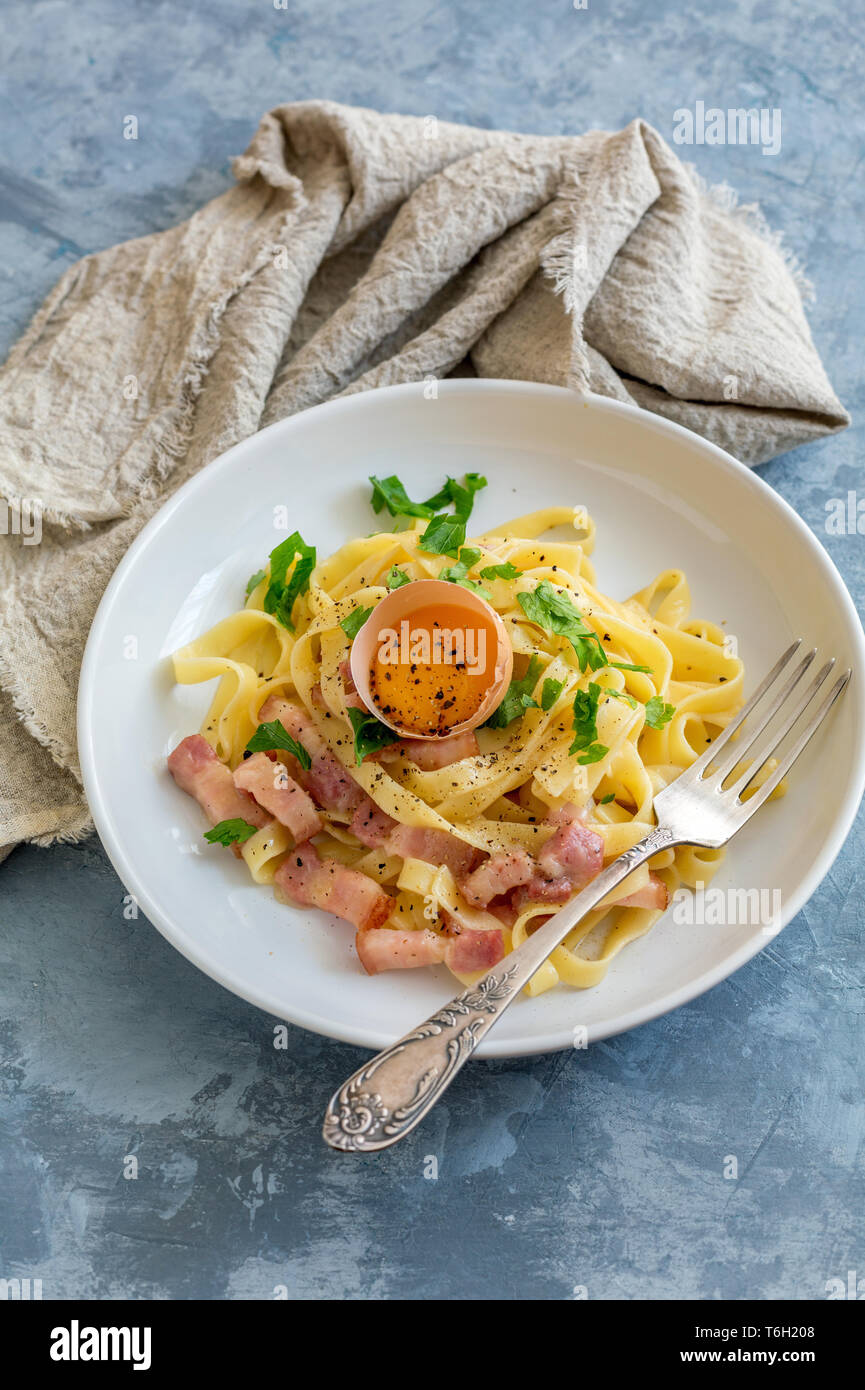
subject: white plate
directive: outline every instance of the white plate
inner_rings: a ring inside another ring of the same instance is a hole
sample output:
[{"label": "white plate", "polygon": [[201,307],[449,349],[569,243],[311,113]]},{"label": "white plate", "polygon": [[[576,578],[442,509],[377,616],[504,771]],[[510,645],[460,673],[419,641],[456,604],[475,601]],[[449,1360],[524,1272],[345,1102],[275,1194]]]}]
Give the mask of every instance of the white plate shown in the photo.
[{"label": "white plate", "polygon": [[[399,473],[412,496],[432,493],[446,473],[485,472],[490,482],[476,504],[472,531],[546,504],[585,504],[599,524],[595,558],[600,588],[622,599],[667,566],[684,567],[692,586],[693,614],[724,622],[738,639],[751,689],[795,635],[854,667],[854,680],[832,719],[799,762],[788,798],[764,808],[735,841],[713,886],[780,890],[784,925],[812,895],[844,842],[865,784],[865,644],[853,604],[825,552],[795,513],[763,481],[716,447],[659,417],[604,399],[581,400],[563,389],[528,383],[465,380],[442,383],[435,401],[413,384],[353,395],[278,423],[227,452],[182,488],[140,534],[107,588],[88,640],[79,691],[79,738],[85,788],[100,836],[122,881],[154,924],[184,955],[221,984],[276,1016],[336,1038],[376,1048],[389,1044],[453,995],[457,984],[443,968],[365,976],[355,955],[352,928],[318,912],[281,906],[233,857],[204,846],[199,809],[171,782],[163,760],[175,742],[199,726],[213,687],[174,687],[168,654],[241,605],[246,580],[276,544],[275,507],[324,555],[350,537],[374,530],[366,475]],[[528,1054],[572,1046],[576,1024],[596,1040],[623,1031],[679,1006],[724,979],[772,939],[758,926],[677,925],[669,912],[648,936],[625,949],[599,987],[579,993],[565,988],[516,1002],[479,1051],[488,1057]]]}]

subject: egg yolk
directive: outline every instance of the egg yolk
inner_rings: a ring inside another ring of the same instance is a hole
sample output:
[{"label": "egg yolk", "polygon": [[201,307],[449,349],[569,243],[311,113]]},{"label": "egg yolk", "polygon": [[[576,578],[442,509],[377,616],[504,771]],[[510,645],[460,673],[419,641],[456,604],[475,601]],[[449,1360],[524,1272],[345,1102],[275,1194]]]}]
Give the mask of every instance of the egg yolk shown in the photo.
[{"label": "egg yolk", "polygon": [[385,719],[407,732],[421,736],[444,736],[477,713],[495,679],[499,635],[492,619],[456,605],[439,604],[415,609],[394,628],[380,630],[370,672],[370,691]]}]

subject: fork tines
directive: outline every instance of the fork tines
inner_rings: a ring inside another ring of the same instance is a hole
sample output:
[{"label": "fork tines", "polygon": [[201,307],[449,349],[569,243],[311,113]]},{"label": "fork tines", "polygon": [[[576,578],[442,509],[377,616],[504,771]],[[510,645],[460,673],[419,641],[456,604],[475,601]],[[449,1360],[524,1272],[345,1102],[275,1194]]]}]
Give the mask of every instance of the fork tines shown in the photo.
[{"label": "fork tines", "polygon": [[[852,672],[849,668],[839,677],[813,710],[802,720],[836,663],[834,657],[828,660],[803,690],[789,699],[816,658],[817,648],[812,648],[791,666],[802,645],[801,637],[789,647],[738,714],[687,771],[686,777],[720,793],[724,800],[735,802],[749,815],[768,798],[788,772],[850,680]],[[755,781],[768,760],[801,721],[792,745],[784,753],[777,766],[742,804],[741,797]],[[777,715],[783,712],[783,720],[755,755],[753,760],[730,786],[723,785]],[[718,756],[749,717],[755,713],[757,718],[746,728],[743,738],[734,742],[725,757]]]}]

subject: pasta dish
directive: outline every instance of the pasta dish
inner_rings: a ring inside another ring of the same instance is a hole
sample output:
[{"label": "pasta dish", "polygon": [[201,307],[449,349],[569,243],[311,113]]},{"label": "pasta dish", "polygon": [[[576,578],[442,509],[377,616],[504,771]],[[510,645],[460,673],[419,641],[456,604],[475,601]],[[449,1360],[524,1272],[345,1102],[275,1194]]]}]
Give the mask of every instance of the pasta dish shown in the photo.
[{"label": "pasta dish", "polygon": [[[476,494],[487,482],[471,473],[421,504],[412,501],[398,478],[373,479],[372,506],[387,526],[349,542],[323,561],[297,531],[280,543],[249,582],[245,605],[173,655],[177,682],[219,681],[204,724],[171,753],[167,765],[179,786],[196,798],[211,826],[204,838],[240,856],[253,879],[294,905],[320,908],[354,925],[359,959],[368,972],[443,963],[465,984],[512,950],[611,861],[654,827],[653,796],[699,756],[742,704],[743,665],[719,625],[690,617],[689,587],[682,571],[667,568],[640,591],[620,601],[597,590],[592,562],[596,526],[582,507],[551,507],[515,518],[474,537],[465,534]],[[677,888],[709,881],[724,851],[684,846],[659,853],[577,926],[533,977],[527,992],[535,995],[561,982],[579,989],[596,985],[622,947],[650,930]],[[386,627],[375,616],[398,606],[405,616]],[[488,655],[486,675],[475,670],[482,646]]]}]

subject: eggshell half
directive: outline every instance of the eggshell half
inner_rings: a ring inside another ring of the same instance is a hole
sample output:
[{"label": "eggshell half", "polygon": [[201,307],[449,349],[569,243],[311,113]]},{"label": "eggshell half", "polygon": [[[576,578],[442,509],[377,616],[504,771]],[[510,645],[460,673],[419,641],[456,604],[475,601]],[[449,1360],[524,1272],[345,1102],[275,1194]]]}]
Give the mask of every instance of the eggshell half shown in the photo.
[{"label": "eggshell half", "polygon": [[[373,613],[354,639],[350,659],[351,675],[360,698],[374,716],[403,737],[435,740],[475,728],[485,721],[500,702],[510,683],[513,667],[513,650],[504,625],[500,617],[485,599],[460,585],[438,580],[413,581],[394,590],[376,606]],[[371,691],[370,674],[379,641],[378,633],[384,628],[398,629],[401,621],[411,616],[412,612],[438,604],[464,609],[467,622],[478,616],[492,624],[497,638],[493,677],[481,706],[470,718],[452,726],[444,733],[421,734],[411,729],[399,726],[383,714]]]}]

